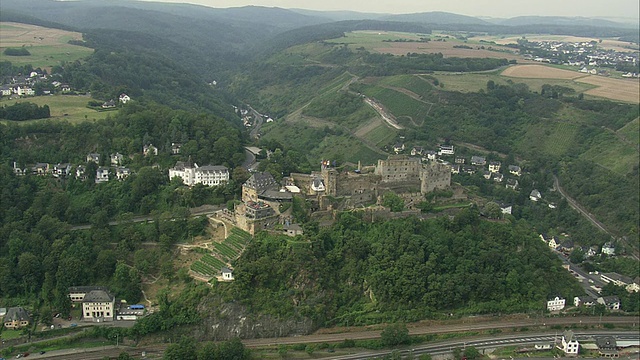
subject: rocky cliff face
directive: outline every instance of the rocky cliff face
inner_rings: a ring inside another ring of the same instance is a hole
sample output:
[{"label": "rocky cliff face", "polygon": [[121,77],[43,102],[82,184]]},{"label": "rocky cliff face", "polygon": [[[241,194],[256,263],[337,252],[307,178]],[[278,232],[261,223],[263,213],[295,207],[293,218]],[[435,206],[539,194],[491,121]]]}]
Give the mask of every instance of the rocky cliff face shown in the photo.
[{"label": "rocky cliff face", "polygon": [[297,335],[305,335],[309,334],[315,330],[313,323],[310,319],[306,318],[292,319],[280,319],[270,315],[260,315],[250,314],[246,307],[238,304],[229,303],[215,304],[212,302],[204,302],[199,309],[200,313],[207,314],[198,328],[193,335],[199,339],[216,341],[225,340],[235,337],[239,337],[244,339],[278,337],[283,337]]}]

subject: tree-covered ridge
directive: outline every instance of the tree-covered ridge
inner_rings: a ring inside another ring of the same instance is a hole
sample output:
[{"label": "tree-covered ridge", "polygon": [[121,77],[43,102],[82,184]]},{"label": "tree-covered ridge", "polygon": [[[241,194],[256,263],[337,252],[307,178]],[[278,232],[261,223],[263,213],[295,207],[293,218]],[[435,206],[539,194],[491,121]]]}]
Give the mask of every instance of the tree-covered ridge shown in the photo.
[{"label": "tree-covered ridge", "polygon": [[569,298],[582,292],[569,274],[560,267],[560,262],[537,237],[525,223],[496,223],[479,220],[477,210],[465,210],[453,220],[443,218],[425,221],[413,218],[372,223],[365,221],[356,213],[342,213],[333,228],[309,232],[304,243],[293,244],[281,237],[260,233],[235,265],[237,276],[228,294],[246,303],[255,311],[263,311],[285,316],[296,314],[311,317],[320,325],[359,324],[388,320],[410,321],[438,315],[441,311],[460,310],[469,313],[525,312],[531,309],[542,310],[548,296],[558,294]]}]

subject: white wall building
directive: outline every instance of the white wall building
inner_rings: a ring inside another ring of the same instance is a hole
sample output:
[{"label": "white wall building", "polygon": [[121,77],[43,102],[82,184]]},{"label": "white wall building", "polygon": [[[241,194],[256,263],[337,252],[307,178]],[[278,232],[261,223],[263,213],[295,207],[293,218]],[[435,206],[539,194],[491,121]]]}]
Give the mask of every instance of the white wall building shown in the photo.
[{"label": "white wall building", "polygon": [[556,296],[556,297],[552,299],[547,301],[547,309],[550,311],[558,311],[564,309],[565,305],[565,299],[558,296]]},{"label": "white wall building", "polygon": [[575,336],[571,330],[568,330],[564,332],[562,339],[562,349],[567,356],[577,356],[579,352],[579,343]]},{"label": "white wall building", "polygon": [[202,184],[208,186],[216,186],[226,184],[229,180],[229,172],[227,168],[223,166],[213,166],[209,165],[200,167],[195,163],[192,167],[189,163],[179,162],[173,168],[169,169],[169,178],[172,179],[175,177],[181,178],[183,183],[188,186],[192,186],[198,184]]}]

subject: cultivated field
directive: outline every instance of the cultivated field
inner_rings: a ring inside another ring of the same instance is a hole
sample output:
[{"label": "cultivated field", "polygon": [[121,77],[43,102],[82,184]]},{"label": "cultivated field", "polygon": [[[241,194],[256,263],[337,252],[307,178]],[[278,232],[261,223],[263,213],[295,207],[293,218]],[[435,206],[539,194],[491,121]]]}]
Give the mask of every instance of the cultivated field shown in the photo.
[{"label": "cultivated field", "polygon": [[[491,45],[471,43],[466,43],[451,36],[442,34],[422,34],[395,32],[378,31],[353,31],[345,34],[345,37],[329,40],[327,42],[347,44],[353,49],[358,48],[364,48],[369,51],[383,53],[388,53],[396,55],[405,55],[408,53],[441,53],[446,57],[498,58],[515,59],[521,60],[521,57],[514,53],[512,49],[500,46],[493,45],[494,51],[487,49]],[[431,38],[430,42],[416,42],[422,38]],[[453,46],[465,45],[473,49],[455,48]],[[482,49],[483,45],[486,49]]]},{"label": "cultivated field", "polygon": [[595,86],[594,88],[584,91],[585,94],[615,100],[633,103],[638,103],[640,98],[640,82],[636,79],[616,79],[592,75],[587,75],[574,71],[559,69],[553,67],[541,65],[517,65],[506,69],[500,74],[504,76],[517,78],[536,79],[553,79],[570,80],[580,83]]},{"label": "cultivated field", "polygon": [[[51,117],[48,119],[17,122],[15,123],[25,124],[34,121],[57,120],[63,120],[75,123],[104,119],[110,114],[114,114],[118,111],[98,111],[93,109],[87,108],[87,103],[92,99],[87,96],[79,95],[54,95],[52,96],[42,96],[19,99],[4,99],[0,101],[0,106],[11,105],[17,102],[29,102],[37,104],[39,106],[47,105],[50,107]],[[4,124],[9,121],[3,120]]]},{"label": "cultivated field", "polygon": [[574,71],[559,69],[541,65],[520,65],[507,68],[500,74],[504,76],[522,78],[532,78],[555,79],[574,79],[585,76],[585,74]]},{"label": "cultivated field", "polygon": [[596,88],[586,91],[585,94],[633,103],[638,103],[640,100],[640,80],[636,79],[615,79],[599,76],[587,76],[589,77],[578,78],[576,81],[597,86]]},{"label": "cultivated field", "polygon": [[[30,64],[35,68],[45,68],[50,70],[51,67],[57,65],[62,61],[72,61],[81,59],[93,53],[93,49],[75,45],[68,44],[68,40],[82,40],[82,34],[80,33],[25,24],[6,22],[0,23],[0,61],[9,61],[15,65],[23,65]],[[7,56],[2,53],[7,47],[18,48],[23,46],[32,54],[29,56]]]}]

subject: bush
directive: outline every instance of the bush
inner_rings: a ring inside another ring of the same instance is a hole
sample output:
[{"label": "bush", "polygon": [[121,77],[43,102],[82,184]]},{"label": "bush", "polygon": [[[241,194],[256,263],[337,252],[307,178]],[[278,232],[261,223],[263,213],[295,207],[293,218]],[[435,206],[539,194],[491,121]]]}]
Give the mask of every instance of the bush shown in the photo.
[{"label": "bush", "polygon": [[8,56],[27,56],[31,55],[29,51],[26,48],[22,47],[20,48],[9,48],[5,49],[3,53]]}]

